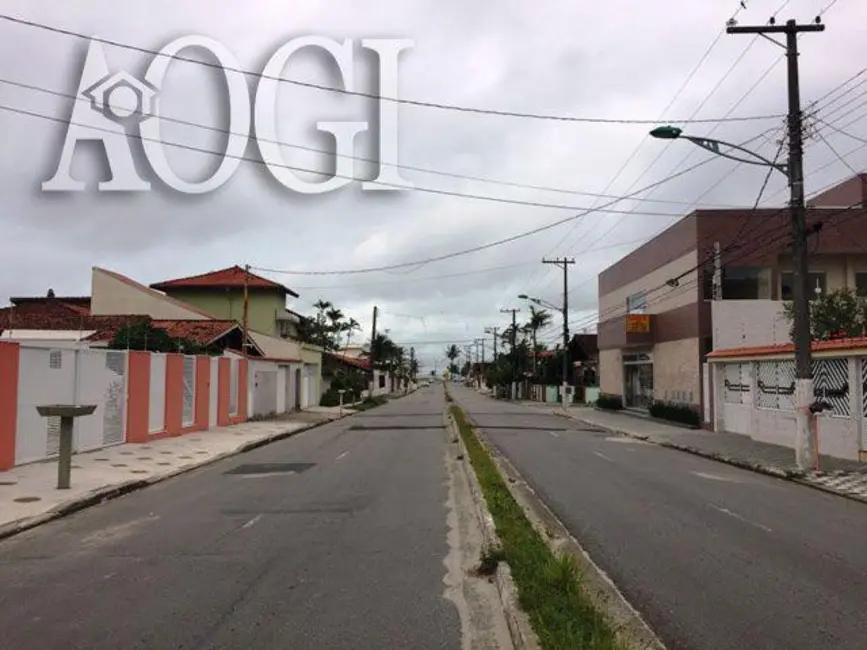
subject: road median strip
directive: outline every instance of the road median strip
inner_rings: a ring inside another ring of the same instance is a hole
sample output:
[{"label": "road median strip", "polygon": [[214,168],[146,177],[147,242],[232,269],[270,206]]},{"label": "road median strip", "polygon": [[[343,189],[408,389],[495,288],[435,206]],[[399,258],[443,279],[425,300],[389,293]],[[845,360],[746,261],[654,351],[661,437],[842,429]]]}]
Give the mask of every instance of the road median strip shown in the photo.
[{"label": "road median strip", "polygon": [[480,563],[480,570],[487,573],[499,562],[506,563],[517,587],[519,605],[528,618],[540,647],[546,650],[624,650],[648,645],[637,646],[628,639],[619,625],[613,623],[587,592],[581,563],[570,553],[560,553],[532,523],[514,495],[491,453],[468,420],[462,409],[449,397],[449,410],[479,485],[496,532],[497,545],[486,549]]}]

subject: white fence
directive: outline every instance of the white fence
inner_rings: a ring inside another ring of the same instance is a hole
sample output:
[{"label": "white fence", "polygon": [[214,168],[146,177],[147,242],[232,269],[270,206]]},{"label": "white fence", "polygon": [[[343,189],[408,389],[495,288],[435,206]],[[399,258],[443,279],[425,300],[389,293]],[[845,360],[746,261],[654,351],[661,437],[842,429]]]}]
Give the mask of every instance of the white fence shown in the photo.
[{"label": "white fence", "polygon": [[70,349],[55,350],[44,348],[21,346],[20,351],[18,412],[16,434],[16,464],[44,459],[56,455],[58,450],[59,422],[57,418],[43,418],[37,413],[36,406],[52,404],[97,404],[97,409],[93,415],[75,420],[73,450],[85,451],[123,442],[125,438],[127,354],[121,351]]},{"label": "white fence", "polygon": [[[795,386],[795,367],[792,359],[715,362],[715,430],[745,434],[757,440],[788,446],[793,446],[795,434],[794,394]],[[867,447],[865,420],[867,416],[867,360],[863,357],[830,357],[814,359],[813,364],[814,391],[817,397],[832,407],[819,416],[819,440],[821,453],[843,458],[858,459],[860,451]]]}]

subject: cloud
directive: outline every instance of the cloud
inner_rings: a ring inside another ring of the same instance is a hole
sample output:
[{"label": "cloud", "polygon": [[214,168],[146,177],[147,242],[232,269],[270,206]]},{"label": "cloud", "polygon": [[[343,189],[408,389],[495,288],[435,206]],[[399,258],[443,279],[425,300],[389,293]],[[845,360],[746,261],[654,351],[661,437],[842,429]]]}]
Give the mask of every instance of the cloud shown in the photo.
[{"label": "cloud", "polygon": [[[252,5],[240,13],[195,0],[181,3],[158,0],[120,11],[104,0],[73,7],[67,3],[8,0],[6,13],[144,47],[158,48],[184,34],[204,34],[224,43],[247,69],[259,70],[275,50],[293,36],[317,34],[339,38],[413,38],[416,46],[401,59],[400,93],[408,98],[517,112],[647,119],[722,116],[746,95],[733,115],[782,114],[786,109],[784,61],[756,83],[781,52],[765,40],[753,44],[730,74],[723,78],[750,43],[750,36],[723,36],[665,116],[663,112],[738,3],[671,1],[661,10],[658,4],[616,0],[591,6],[562,2],[532,5],[520,0],[471,3],[387,0],[372,9],[346,0]],[[6,273],[0,274],[0,295],[87,292],[91,265],[100,264],[149,282],[239,263],[284,270],[328,270],[392,265],[470,248],[563,218],[569,211],[414,192],[362,192],[357,184],[323,196],[302,196],[279,186],[259,163],[243,162],[234,177],[216,193],[182,197],[161,187],[140,196],[110,196],[96,192],[50,197],[37,189],[55,168],[63,129],[59,123],[0,111],[4,145],[0,158],[0,225],[4,233]],[[477,253],[415,267],[358,275],[319,276],[271,274],[303,294],[294,307],[307,312],[319,296],[340,305],[369,331],[373,304],[380,305],[382,322],[396,340],[414,343],[426,364],[441,354],[444,340],[473,340],[488,326],[508,324],[500,308],[514,305],[521,291],[559,303],[561,275],[540,263],[543,256],[570,255],[579,261],[570,271],[572,321],[585,323],[595,304],[595,275],[644,239],[668,226],[700,200],[701,206],[753,204],[763,180],[763,171],[717,159],[644,195],[659,202],[622,202],[612,207],[636,211],[628,215],[595,213],[546,232]],[[404,105],[399,108],[401,164],[570,191],[622,194],[649,184],[708,157],[687,144],[648,140],[649,124],[582,124],[486,115]],[[67,93],[74,92],[86,45],[72,38],[0,22],[0,77]],[[828,31],[801,38],[802,91],[806,105],[858,71],[862,41],[855,4],[839,3],[827,14]],[[282,84],[276,107],[279,139],[301,147],[330,149],[334,142],[314,129],[316,121],[369,119],[377,115],[374,102]],[[162,114],[222,129],[227,121],[225,91],[213,70],[176,62],[171,65],[162,97]],[[403,170],[418,187],[587,208],[604,202],[591,196],[524,189]],[[818,138],[807,142],[808,191],[814,191],[851,173]],[[71,100],[4,85],[2,104],[64,119],[70,116]],[[781,125],[781,120],[691,125],[690,131],[739,142]],[[336,83],[332,68],[317,53],[305,53],[287,66],[283,76],[325,84]],[[166,139],[209,150],[224,147],[226,134],[167,122],[163,127]],[[857,102],[834,112],[858,90],[836,104],[828,100],[818,114],[863,138],[867,113]],[[218,158],[190,151],[167,150],[169,161],[182,176],[196,179],[212,171]],[[328,171],[335,163],[330,156],[285,145],[285,164]],[[149,60],[140,53],[105,47],[110,68],[140,74]],[[830,131],[825,135],[856,169],[863,169],[867,157],[856,141]],[[75,160],[76,175],[91,181],[100,177],[102,152],[80,151]],[[820,7],[817,0],[793,0],[779,19],[811,20]],[[767,205],[783,205],[786,182],[772,177],[764,196]],[[769,10],[750,5],[737,18],[745,23],[764,23]],[[358,138],[357,157],[375,153],[374,130]],[[359,63],[355,77],[360,88],[375,92],[369,70]],[[750,145],[771,158],[777,146],[770,136]],[[368,178],[372,166],[355,160],[354,174]],[[251,141],[244,155],[256,161],[260,154]],[[247,79],[251,98],[257,82]]]}]

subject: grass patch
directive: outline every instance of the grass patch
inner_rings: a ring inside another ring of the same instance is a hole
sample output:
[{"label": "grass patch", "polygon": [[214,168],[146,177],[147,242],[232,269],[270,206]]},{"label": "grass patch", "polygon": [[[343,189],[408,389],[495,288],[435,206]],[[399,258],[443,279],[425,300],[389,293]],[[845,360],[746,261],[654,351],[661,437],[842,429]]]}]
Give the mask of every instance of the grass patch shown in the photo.
[{"label": "grass patch", "polygon": [[534,528],[510,493],[502,476],[487,450],[480,441],[460,408],[452,405],[450,411],[455,419],[494,522],[502,547],[495,549],[485,549],[482,554],[480,571],[503,560],[508,563],[518,589],[520,605],[528,616],[544,650],[620,650],[625,647],[617,637],[613,627],[582,590],[579,567],[574,558],[567,555],[555,555]]}]

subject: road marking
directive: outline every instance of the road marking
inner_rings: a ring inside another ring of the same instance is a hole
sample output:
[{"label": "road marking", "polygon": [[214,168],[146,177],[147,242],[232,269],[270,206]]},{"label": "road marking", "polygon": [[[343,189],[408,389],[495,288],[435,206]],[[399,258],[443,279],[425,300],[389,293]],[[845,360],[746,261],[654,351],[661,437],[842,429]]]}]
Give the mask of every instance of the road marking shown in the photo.
[{"label": "road marking", "polygon": [[742,481],[736,478],[713,474],[695,471],[690,471],[693,475],[710,480],[741,483]]},{"label": "road marking", "polygon": [[345,452],[344,452],[337,457],[336,460],[340,460],[348,455],[349,452],[347,451]]},{"label": "road marking", "polygon": [[549,433],[552,437],[559,438],[559,434],[553,431],[549,431]]},{"label": "road marking", "polygon": [[611,458],[600,452],[593,452],[594,454],[595,455],[606,460],[610,462],[614,462],[615,461]]},{"label": "road marking", "polygon": [[262,517],[262,513],[254,517],[245,523],[242,527],[243,529],[247,529],[251,527],[257,523]]},{"label": "road marking", "polygon": [[726,508],[712,504],[708,504],[713,508],[718,511],[723,513],[745,523],[752,525],[766,532],[773,532],[772,529],[763,525],[752,522],[746,519],[740,515]]}]

